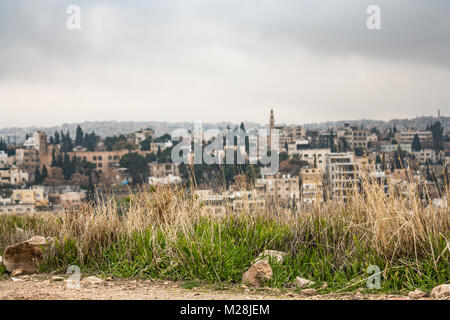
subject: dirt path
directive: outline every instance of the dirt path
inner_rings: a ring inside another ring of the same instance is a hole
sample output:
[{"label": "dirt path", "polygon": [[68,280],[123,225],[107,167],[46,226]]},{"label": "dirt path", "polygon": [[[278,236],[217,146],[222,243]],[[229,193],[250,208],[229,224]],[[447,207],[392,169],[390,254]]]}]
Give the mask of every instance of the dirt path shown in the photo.
[{"label": "dirt path", "polygon": [[260,289],[243,288],[237,285],[226,289],[215,289],[208,286],[202,286],[191,289],[183,289],[180,283],[145,280],[114,279],[95,285],[82,282],[78,289],[68,289],[67,281],[60,277],[55,279],[54,275],[41,275],[29,275],[14,277],[4,277],[0,281],[0,300],[24,300],[31,299],[35,300],[60,299],[69,300],[73,299],[90,300],[116,299],[121,300],[133,299],[140,300],[168,300],[175,299],[198,300],[225,300],[234,299],[245,300],[249,299],[256,300],[287,299],[291,300],[306,299],[316,300],[321,299],[386,299],[409,299],[408,297],[396,295],[374,295],[349,293],[341,294],[332,294],[308,296],[292,292],[288,293],[275,289],[266,288]]}]

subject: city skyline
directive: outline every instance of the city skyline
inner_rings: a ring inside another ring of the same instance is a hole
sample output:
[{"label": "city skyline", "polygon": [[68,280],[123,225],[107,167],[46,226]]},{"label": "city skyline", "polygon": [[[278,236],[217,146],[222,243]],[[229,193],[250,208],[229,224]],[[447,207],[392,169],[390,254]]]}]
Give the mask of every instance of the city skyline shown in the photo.
[{"label": "city skyline", "polygon": [[[0,55],[0,110],[8,115],[0,118],[0,127],[54,126],[64,123],[79,123],[85,121],[136,121],[144,119],[166,122],[201,120],[207,122],[246,120],[265,124],[267,110],[275,106],[279,123],[313,123],[337,120],[413,118],[419,115],[435,115],[439,108],[444,116],[450,112],[450,93],[447,87],[450,82],[450,23],[446,14],[450,6],[447,1],[396,1],[349,1],[337,4],[328,1],[302,2],[285,1],[274,3],[267,1],[243,4],[236,1],[149,2],[139,1],[64,1],[56,2],[42,0],[31,3],[22,1],[0,1],[0,36],[2,47]],[[368,30],[366,25],[368,5],[380,6],[381,30]],[[80,8],[80,30],[67,29],[67,8],[74,4]]]}]

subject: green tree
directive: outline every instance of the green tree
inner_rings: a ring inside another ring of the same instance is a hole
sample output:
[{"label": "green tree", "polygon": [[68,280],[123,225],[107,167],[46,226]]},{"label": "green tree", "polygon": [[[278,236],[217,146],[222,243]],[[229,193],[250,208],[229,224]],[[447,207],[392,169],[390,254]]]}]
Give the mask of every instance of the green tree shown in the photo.
[{"label": "green tree", "polygon": [[142,156],[137,153],[126,153],[120,160],[120,166],[126,168],[131,176],[134,184],[147,181],[148,175],[148,164],[146,158]]},{"label": "green tree", "polygon": [[36,167],[34,175],[34,183],[38,185],[42,183],[41,174],[39,168],[40,167]]},{"label": "green tree", "polygon": [[41,179],[43,183],[45,179],[48,178],[48,171],[46,166],[44,164],[41,174]]},{"label": "green tree", "polygon": [[412,142],[412,151],[421,151],[422,149],[419,137],[417,134],[415,134]]},{"label": "green tree", "polygon": [[165,134],[155,139],[154,142],[158,143],[167,142],[171,140],[171,135],[169,134]]},{"label": "green tree", "polygon": [[144,151],[149,151],[151,148],[151,138],[146,138],[146,139],[142,141],[140,145],[141,145],[141,150]]},{"label": "green tree", "polygon": [[55,131],[54,136],[54,143],[56,144],[60,144],[60,135],[58,131]]},{"label": "green tree", "polygon": [[78,146],[82,146],[83,144],[84,137],[82,128],[78,124],[76,131],[75,145]]},{"label": "green tree", "polygon": [[87,195],[87,201],[91,203],[95,203],[96,198],[95,197],[95,188],[93,182],[92,176],[92,172],[91,172],[88,177]]},{"label": "green tree", "polygon": [[433,149],[437,152],[439,152],[441,150],[443,150],[443,128],[440,122],[438,121],[436,121],[431,127],[432,137],[433,145]]}]

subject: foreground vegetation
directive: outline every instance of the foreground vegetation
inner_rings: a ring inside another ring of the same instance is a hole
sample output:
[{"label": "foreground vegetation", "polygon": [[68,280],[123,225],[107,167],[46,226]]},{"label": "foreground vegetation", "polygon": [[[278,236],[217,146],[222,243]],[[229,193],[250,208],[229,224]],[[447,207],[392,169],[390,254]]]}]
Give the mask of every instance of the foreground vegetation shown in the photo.
[{"label": "foreground vegetation", "polygon": [[83,273],[93,273],[121,277],[146,277],[184,281],[188,284],[200,281],[215,284],[240,283],[243,273],[250,267],[253,260],[265,249],[279,250],[287,253],[287,257],[281,264],[271,260],[274,276],[267,286],[282,287],[299,276],[316,281],[317,289],[326,281],[330,291],[349,291],[365,286],[366,279],[370,276],[366,271],[370,265],[377,265],[381,270],[381,291],[392,292],[417,288],[428,290],[436,285],[448,282],[450,269],[450,216],[447,208],[438,208],[425,204],[412,193],[405,197],[393,194],[387,195],[375,185],[367,184],[362,192],[356,192],[349,203],[331,203],[313,207],[308,210],[272,210],[266,209],[251,213],[247,212],[230,213],[225,217],[212,217],[204,215],[200,202],[191,197],[188,191],[180,189],[150,188],[131,194],[126,209],[119,207],[113,198],[95,206],[91,205],[61,215],[24,218],[0,216],[0,250],[13,243],[25,240],[34,235],[56,237],[55,245],[48,252],[42,271],[65,271],[69,265],[79,265]]}]

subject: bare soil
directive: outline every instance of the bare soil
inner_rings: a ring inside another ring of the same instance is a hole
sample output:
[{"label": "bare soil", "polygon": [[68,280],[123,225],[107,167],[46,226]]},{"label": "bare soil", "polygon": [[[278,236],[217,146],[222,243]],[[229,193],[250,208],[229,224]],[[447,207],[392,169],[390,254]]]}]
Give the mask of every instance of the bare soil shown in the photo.
[{"label": "bare soil", "polygon": [[14,277],[4,276],[0,278],[0,300],[103,300],[113,299],[118,300],[171,300],[175,299],[192,300],[270,300],[274,299],[297,300],[327,300],[331,299],[346,300],[359,300],[363,299],[376,300],[384,299],[391,300],[410,300],[408,296],[398,295],[343,293],[319,294],[310,296],[299,293],[289,292],[271,288],[249,288],[237,285],[224,288],[214,287],[210,285],[203,285],[190,289],[183,288],[182,283],[177,282],[145,280],[115,279],[109,279],[98,285],[87,284],[82,281],[78,289],[69,289],[67,283],[65,274],[55,279],[55,275],[40,274],[38,275],[26,275]]}]

